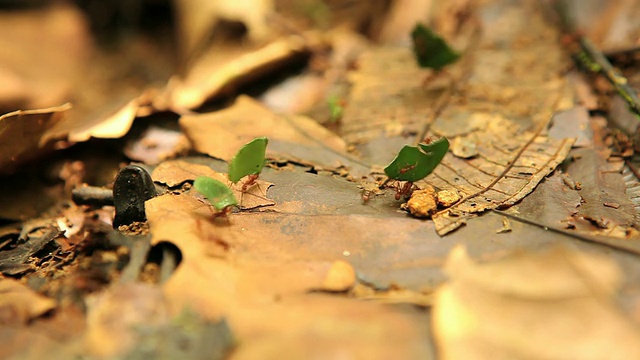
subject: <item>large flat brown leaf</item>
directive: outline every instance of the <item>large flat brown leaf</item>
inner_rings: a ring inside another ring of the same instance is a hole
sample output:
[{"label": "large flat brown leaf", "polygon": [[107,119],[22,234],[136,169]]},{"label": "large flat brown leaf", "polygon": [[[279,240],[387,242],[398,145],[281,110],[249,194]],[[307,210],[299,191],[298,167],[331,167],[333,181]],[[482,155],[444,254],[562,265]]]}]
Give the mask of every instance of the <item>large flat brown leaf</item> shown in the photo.
[{"label": "large flat brown leaf", "polygon": [[470,259],[463,247],[453,249],[445,266],[451,280],[437,291],[433,322],[437,347],[443,359],[563,358],[599,359],[603,358],[630,359],[640,357],[640,333],[635,325],[620,312],[616,299],[623,277],[621,270],[606,256],[585,253],[562,247],[542,252],[512,255],[502,260],[481,264]]},{"label": "large flat brown leaf", "polygon": [[181,117],[180,124],[185,132],[192,142],[195,150],[223,160],[230,161],[239,149],[247,142],[258,136],[267,136],[269,140],[267,151],[267,157],[278,158],[334,169],[342,166],[347,166],[356,174],[368,174],[370,168],[346,154],[346,146],[343,140],[312,120],[303,116],[289,115],[277,115],[247,96],[240,96],[230,108],[212,113],[197,115],[189,115]]},{"label": "large flat brown leaf", "polygon": [[350,143],[366,142],[358,147],[367,161],[380,164],[395,152],[386,144],[396,144],[398,150],[402,143],[412,142],[406,134],[447,136],[452,145],[451,150],[426,182],[440,189],[456,189],[463,199],[450,208],[433,216],[438,234],[443,235],[455,230],[476,214],[498,207],[509,207],[523,198],[567,156],[575,139],[551,139],[546,134],[547,125],[554,113],[573,106],[572,95],[561,73],[567,66],[565,55],[556,40],[559,33],[545,21],[540,5],[532,1],[520,4],[501,4],[499,13],[506,15],[496,16],[496,7],[478,7],[482,30],[477,36],[473,31],[463,32],[452,41],[468,44],[461,60],[450,68],[450,75],[431,78],[423,84],[429,72],[418,68],[409,50],[397,48],[376,49],[362,57],[359,69],[352,75],[353,87],[343,121],[343,136]]},{"label": "large flat brown leaf", "polygon": [[[185,307],[191,307],[212,321],[224,316],[241,346],[233,356],[239,358],[287,358],[315,354],[323,358],[343,354],[354,357],[385,359],[397,356],[404,358],[429,358],[430,354],[428,343],[424,341],[428,333],[426,314],[413,309],[391,308],[381,304],[363,302],[337,296],[308,293],[309,289],[321,289],[333,262],[316,258],[312,259],[281,258],[257,262],[238,257],[235,253],[242,250],[220,236],[220,230],[227,226],[224,221],[209,222],[208,213],[201,203],[189,195],[163,195],[147,202],[146,210],[154,242],[171,241],[182,250],[183,260],[177,270],[164,286],[164,292],[172,312],[179,313]],[[229,223],[234,224],[236,216],[232,216]]]}]

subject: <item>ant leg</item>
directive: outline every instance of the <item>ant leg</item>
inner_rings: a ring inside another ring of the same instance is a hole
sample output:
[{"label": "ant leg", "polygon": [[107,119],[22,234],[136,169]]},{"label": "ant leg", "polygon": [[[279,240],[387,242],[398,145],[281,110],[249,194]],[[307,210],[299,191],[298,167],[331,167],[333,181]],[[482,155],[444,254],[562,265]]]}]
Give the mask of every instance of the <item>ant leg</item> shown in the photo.
[{"label": "ant leg", "polygon": [[241,197],[240,206],[242,206],[243,198],[244,194],[251,186],[256,185],[257,185],[259,190],[261,191],[259,184],[255,181],[259,178],[259,174],[252,174],[248,176],[241,189]]}]

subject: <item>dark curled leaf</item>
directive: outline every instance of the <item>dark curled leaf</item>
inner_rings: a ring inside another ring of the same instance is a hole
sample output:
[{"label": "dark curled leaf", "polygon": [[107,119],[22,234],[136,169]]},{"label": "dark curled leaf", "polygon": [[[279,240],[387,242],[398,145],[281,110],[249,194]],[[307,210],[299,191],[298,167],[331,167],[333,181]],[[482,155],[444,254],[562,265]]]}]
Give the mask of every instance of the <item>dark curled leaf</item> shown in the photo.
[{"label": "dark curled leaf", "polygon": [[194,189],[206,197],[209,202],[219,211],[224,209],[229,206],[237,205],[237,201],[233,193],[229,187],[222,182],[206,176],[200,176],[194,180]]},{"label": "dark curled leaf", "polygon": [[424,68],[432,68],[436,70],[440,70],[445,66],[455,62],[459,59],[460,54],[453,50],[443,39],[428,28],[421,24],[417,24],[412,32],[412,36],[416,58],[420,66]]},{"label": "dark curled leaf", "polygon": [[420,180],[430,174],[440,162],[448,150],[449,146],[449,141],[443,137],[429,144],[421,144],[417,147],[407,145],[403,147],[397,156],[385,169],[386,175],[395,180],[414,182]]},{"label": "dark curled leaf", "polygon": [[228,176],[231,182],[236,183],[246,176],[253,174],[259,174],[264,166],[265,161],[266,147],[269,140],[265,137],[258,137],[246,144],[242,147],[231,161],[229,165]]}]

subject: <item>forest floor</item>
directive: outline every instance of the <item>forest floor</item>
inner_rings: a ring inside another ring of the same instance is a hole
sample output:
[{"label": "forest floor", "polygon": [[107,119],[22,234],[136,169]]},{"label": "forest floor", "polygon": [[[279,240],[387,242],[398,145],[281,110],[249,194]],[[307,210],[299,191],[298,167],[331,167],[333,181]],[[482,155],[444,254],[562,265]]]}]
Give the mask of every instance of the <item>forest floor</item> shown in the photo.
[{"label": "forest floor", "polygon": [[[638,3],[621,1],[400,0],[390,1],[253,0],[244,2],[148,1],[115,2],[99,10],[90,2],[29,2],[0,10],[0,218],[0,358],[191,359],[470,359],[523,358],[640,359],[640,190],[636,106],[640,74]],[[407,211],[407,197],[395,198],[403,184],[387,178],[383,169],[403,146],[446,137],[451,147],[433,172],[412,186],[458,197],[448,203],[439,202],[421,219]],[[462,55],[459,60],[439,72],[418,66],[410,35],[416,23],[425,23]],[[227,181],[228,164],[247,141],[267,136],[266,163],[255,185]],[[200,175],[225,181],[240,204],[222,217],[192,185]]]}]

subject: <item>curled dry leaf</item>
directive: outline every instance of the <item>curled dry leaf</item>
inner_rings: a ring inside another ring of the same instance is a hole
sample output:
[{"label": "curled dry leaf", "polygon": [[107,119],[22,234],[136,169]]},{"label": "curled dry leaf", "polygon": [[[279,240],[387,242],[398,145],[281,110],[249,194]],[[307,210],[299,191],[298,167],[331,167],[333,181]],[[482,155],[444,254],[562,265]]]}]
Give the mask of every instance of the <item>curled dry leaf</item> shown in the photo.
[{"label": "curled dry leaf", "polygon": [[[291,36],[271,43],[263,47],[254,50],[236,47],[222,50],[218,48],[198,59],[184,78],[173,78],[167,89],[168,93],[159,98],[157,108],[167,108],[178,112],[199,107],[206,101],[224,93],[227,93],[264,75],[284,67],[299,58],[308,51],[306,41],[298,36]],[[168,100],[168,103],[161,103]]]},{"label": "curled dry leaf", "polygon": [[17,111],[0,116],[0,172],[11,172],[20,164],[33,159],[46,150],[51,150],[47,143],[47,136],[56,125],[63,120],[67,112],[71,107],[69,103],[61,106],[51,108],[35,110]]},{"label": "curled dry leaf", "polygon": [[623,273],[612,260],[605,256],[585,253],[563,247],[537,253],[521,253],[490,263],[480,264],[470,259],[463,247],[456,247],[450,254],[445,267],[451,280],[436,291],[433,312],[433,324],[438,351],[443,359],[484,358],[575,358],[588,359],[611,358],[635,358],[640,356],[640,333],[630,319],[622,317],[615,297],[623,280]]},{"label": "curled dry leaf", "polygon": [[181,43],[185,55],[191,54],[198,46],[203,46],[210,36],[213,28],[222,21],[231,22],[239,22],[245,25],[250,39],[257,41],[264,40],[271,33],[268,23],[268,18],[273,12],[273,0],[220,1],[196,0],[176,0],[175,4],[178,16],[178,24],[180,28]]},{"label": "curled dry leaf", "polygon": [[136,116],[139,106],[138,100],[134,99],[126,102],[122,105],[118,105],[112,108],[107,108],[106,112],[91,118],[91,121],[83,121],[85,118],[71,117],[61,122],[48,134],[48,138],[58,138],[65,137],[71,142],[81,142],[89,140],[91,137],[111,139],[112,138],[119,138],[125,135],[130,129]]}]

